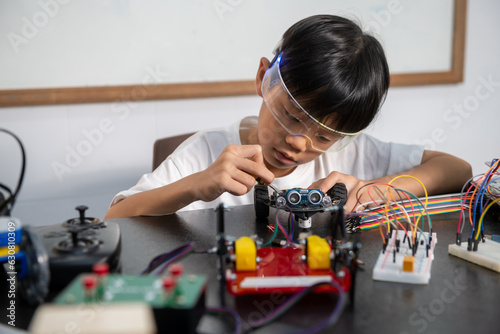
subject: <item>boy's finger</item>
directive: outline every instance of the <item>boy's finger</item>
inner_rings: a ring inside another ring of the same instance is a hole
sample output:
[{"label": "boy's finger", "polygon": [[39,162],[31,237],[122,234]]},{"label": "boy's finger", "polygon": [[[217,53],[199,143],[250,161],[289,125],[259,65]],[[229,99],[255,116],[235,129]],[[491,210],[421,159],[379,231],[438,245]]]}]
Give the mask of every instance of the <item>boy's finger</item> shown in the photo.
[{"label": "boy's finger", "polygon": [[238,168],[251,175],[255,180],[259,179],[266,184],[270,184],[274,179],[274,174],[270,171],[267,168],[263,162],[258,162],[248,159],[244,159],[244,160]]},{"label": "boy's finger", "polygon": [[249,174],[259,183],[268,185],[272,183],[274,179],[274,174],[265,167],[265,165],[260,166],[257,170],[249,171],[244,170]]},{"label": "boy's finger", "polygon": [[261,179],[264,183],[269,184],[274,180],[274,174],[268,170],[264,163],[264,161],[262,153],[262,149],[260,145],[241,145],[232,147],[234,153],[239,156],[244,158],[246,158],[235,163],[238,168],[251,175],[255,179]]},{"label": "boy's finger", "polygon": [[321,185],[324,181],[324,179],[320,179],[320,180],[314,182],[310,185],[309,185],[308,189],[316,189],[320,188]]},{"label": "boy's finger", "polygon": [[237,154],[242,157],[246,158],[258,163],[262,163],[264,162],[262,153],[262,149],[260,145],[240,145],[242,146],[237,146],[238,153]]},{"label": "boy's finger", "polygon": [[313,188],[318,188],[325,192],[325,193],[333,187],[336,183],[340,182],[340,177],[337,176],[339,175],[334,174],[330,174],[330,176],[326,178],[317,181],[312,184],[310,188],[314,185],[315,187]]},{"label": "boy's finger", "polygon": [[258,174],[257,180],[258,178],[259,180],[259,182],[264,182],[264,184],[268,185],[272,183],[274,179],[274,174],[268,170],[267,171],[267,167],[264,172]]},{"label": "boy's finger", "polygon": [[[236,174],[235,176],[234,174],[230,182],[229,183],[227,191],[233,195],[240,196],[245,194],[249,192],[252,187],[252,183],[249,182],[244,176],[245,175],[240,175]],[[248,175],[244,173],[242,174],[245,174],[248,178]]]},{"label": "boy's finger", "polygon": [[247,189],[245,193],[251,190],[253,187],[255,183],[255,177],[254,177],[248,173],[245,172],[241,170],[233,175],[232,178],[236,181],[242,185],[244,185]]}]

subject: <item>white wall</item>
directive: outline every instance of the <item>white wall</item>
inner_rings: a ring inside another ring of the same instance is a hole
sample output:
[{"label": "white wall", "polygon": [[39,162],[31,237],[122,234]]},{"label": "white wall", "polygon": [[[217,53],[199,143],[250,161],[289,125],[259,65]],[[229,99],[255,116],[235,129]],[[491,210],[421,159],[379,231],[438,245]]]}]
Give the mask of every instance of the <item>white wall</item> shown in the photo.
[{"label": "white wall", "polygon": [[[202,99],[88,104],[73,105],[0,108],[0,126],[15,132],[22,140],[26,148],[28,163],[25,180],[13,214],[27,224],[39,225],[57,223],[77,215],[74,206],[81,204],[90,206],[89,215],[102,218],[112,197],[119,191],[133,185],[143,173],[150,172],[154,139],[233,122],[244,116],[258,113],[261,100],[256,96]],[[500,2],[492,0],[471,0],[468,9],[465,79],[462,84],[418,87],[391,88],[386,102],[377,121],[367,130],[381,139],[409,143],[425,143],[431,148],[456,155],[471,163],[476,174],[485,171],[484,161],[499,157],[498,132],[500,121],[500,43],[498,38]],[[14,188],[17,180],[20,158],[15,142],[0,133],[0,182]],[[69,166],[57,174],[53,166],[58,164]],[[80,159],[70,153],[75,151],[87,154]]]},{"label": "white wall", "polygon": [[[0,38],[0,63],[11,66],[0,66],[0,89],[43,88],[81,86],[130,85],[142,82],[145,68],[154,66],[162,69],[169,74],[161,77],[163,83],[246,80],[252,79],[255,60],[270,55],[286,28],[304,17],[325,12],[346,16],[362,23],[367,30],[374,31],[383,42],[392,73],[402,73],[446,70],[450,68],[454,0],[355,0],[319,0],[311,1],[267,0],[208,0],[186,1],[126,0],[0,0],[0,35],[8,38]],[[419,24],[421,17],[425,17],[425,25]],[[36,54],[36,61],[31,61]]]}]

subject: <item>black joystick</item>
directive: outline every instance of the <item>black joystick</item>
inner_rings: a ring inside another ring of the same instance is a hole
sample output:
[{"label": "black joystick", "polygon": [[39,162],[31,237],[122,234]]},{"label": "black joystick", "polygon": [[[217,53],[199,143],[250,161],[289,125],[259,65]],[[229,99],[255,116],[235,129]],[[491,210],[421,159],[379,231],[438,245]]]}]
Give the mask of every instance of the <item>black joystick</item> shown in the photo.
[{"label": "black joystick", "polygon": [[[74,248],[77,248],[79,243],[78,240],[78,235],[79,229],[72,228],[68,228],[69,233],[70,231],[72,243]],[[88,208],[88,207],[84,205],[80,205],[75,208],[80,214],[80,224],[85,224],[85,212]]]},{"label": "black joystick", "polygon": [[80,214],[80,224],[84,224],[85,222],[85,212],[88,208],[88,207],[84,205],[80,205],[75,208]]},{"label": "black joystick", "polygon": [[84,205],[80,205],[75,207],[75,208],[79,213],[79,217],[69,219],[63,223],[65,225],[69,227],[69,226],[76,225],[81,226],[85,224],[98,223],[100,223],[100,220],[96,218],[92,217],[87,217],[85,216],[85,212],[88,208],[89,207]]},{"label": "black joystick", "polygon": [[100,245],[100,241],[96,237],[96,230],[106,227],[104,223],[95,218],[85,218],[85,212],[88,208],[86,205],[81,205],[74,208],[79,212],[79,218],[74,218],[66,221],[65,226],[67,230],[66,236],[70,233],[68,238],[62,240],[53,246],[56,251],[77,254],[91,251]]},{"label": "black joystick", "polygon": [[62,224],[40,227],[39,232],[42,237],[43,244],[48,253],[51,278],[50,285],[52,289],[60,289],[69,283],[74,277],[83,272],[92,272],[92,266],[96,263],[108,263],[111,272],[121,272],[121,266],[120,256],[121,252],[121,240],[119,226],[113,222],[105,222],[93,217],[86,217],[85,213],[88,207],[84,205],[79,205],[74,208],[79,212],[79,217],[66,220]]}]

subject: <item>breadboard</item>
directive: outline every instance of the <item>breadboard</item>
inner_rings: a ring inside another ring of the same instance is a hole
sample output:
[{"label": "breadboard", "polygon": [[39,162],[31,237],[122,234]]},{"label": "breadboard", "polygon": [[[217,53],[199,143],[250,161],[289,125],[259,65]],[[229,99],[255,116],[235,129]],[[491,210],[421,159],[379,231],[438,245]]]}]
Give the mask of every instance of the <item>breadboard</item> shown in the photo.
[{"label": "breadboard", "polygon": [[153,312],[145,303],[133,302],[120,304],[84,304],[66,305],[44,304],[37,308],[36,312],[33,319],[30,324],[29,333],[36,334],[63,333],[73,332],[83,334],[107,334],[111,333],[132,334],[136,333],[151,334],[157,333]]},{"label": "breadboard", "polygon": [[467,251],[467,242],[464,242],[459,246],[455,244],[450,244],[448,247],[448,252],[452,255],[495,271],[500,273],[500,243],[495,242],[485,238],[485,243],[481,242],[479,243],[477,251]]},{"label": "breadboard", "polygon": [[[392,233],[392,237],[388,241],[385,252],[381,251],[373,270],[373,280],[396,282],[416,284],[428,284],[431,276],[431,267],[434,256],[434,250],[437,243],[437,238],[436,233],[432,233],[432,238],[428,252],[426,250],[427,244],[425,241],[429,242],[429,232],[423,232],[420,239],[417,233],[417,240],[421,241],[424,240],[423,244],[419,242],[414,258],[413,271],[403,271],[403,264],[405,256],[412,256],[412,251],[408,244],[408,240],[403,241],[405,235],[405,231],[397,231],[397,233]],[[394,252],[396,249],[396,240],[400,239],[399,251]]]}]

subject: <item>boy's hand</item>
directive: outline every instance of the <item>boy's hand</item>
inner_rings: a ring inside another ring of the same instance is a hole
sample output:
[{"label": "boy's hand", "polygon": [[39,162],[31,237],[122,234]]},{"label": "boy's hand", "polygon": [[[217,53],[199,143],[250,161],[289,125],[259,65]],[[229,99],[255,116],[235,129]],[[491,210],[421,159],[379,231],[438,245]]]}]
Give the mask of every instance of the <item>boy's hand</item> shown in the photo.
[{"label": "boy's hand", "polygon": [[[325,193],[333,187],[337,183],[344,183],[346,187],[348,196],[347,201],[345,207],[347,212],[353,212],[360,203],[357,203],[356,192],[363,186],[369,182],[358,179],[351,175],[344,174],[337,172],[332,172],[325,178],[319,180],[315,182],[308,187],[310,189],[314,188],[321,189]],[[365,200],[364,195],[360,199]]]},{"label": "boy's hand", "polygon": [[239,196],[248,193],[253,187],[255,183],[255,179],[259,177],[267,184],[271,183],[274,179],[273,173],[267,169],[265,165],[260,145],[228,145],[222,152],[213,164],[204,171],[199,173],[194,186],[197,189],[196,194],[197,199],[205,201],[213,201],[225,192]]}]

